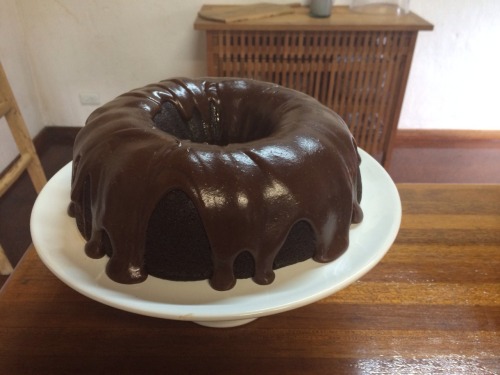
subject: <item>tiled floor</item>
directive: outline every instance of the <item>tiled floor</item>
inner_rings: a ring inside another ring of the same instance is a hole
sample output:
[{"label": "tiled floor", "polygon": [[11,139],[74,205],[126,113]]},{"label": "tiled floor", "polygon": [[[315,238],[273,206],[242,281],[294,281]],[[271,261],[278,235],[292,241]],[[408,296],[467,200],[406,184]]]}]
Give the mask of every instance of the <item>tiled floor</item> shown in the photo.
[{"label": "tiled floor", "polygon": [[[0,242],[12,266],[16,265],[28,247],[31,243],[31,238],[29,226],[29,220],[33,204],[36,198],[36,194],[26,173],[5,193],[5,194],[0,200]],[[72,141],[66,138],[58,139],[45,150],[42,150],[39,155],[48,179],[52,176],[64,165],[72,159]],[[0,274],[0,287],[6,281],[7,277]]]},{"label": "tiled floor", "polygon": [[[388,172],[396,183],[413,182],[442,183],[500,183],[500,143],[486,142],[483,146],[471,147],[452,147],[433,144],[432,147],[421,145],[417,147],[410,145],[396,147],[393,154],[392,164]],[[12,265],[16,265],[31,242],[29,227],[29,219],[32,206],[36,196],[27,176],[23,176],[0,200],[0,241]],[[40,152],[40,157],[48,178],[72,159],[72,141],[66,137],[55,137],[55,141],[44,151]],[[6,280],[7,276],[0,276],[0,286]]]}]

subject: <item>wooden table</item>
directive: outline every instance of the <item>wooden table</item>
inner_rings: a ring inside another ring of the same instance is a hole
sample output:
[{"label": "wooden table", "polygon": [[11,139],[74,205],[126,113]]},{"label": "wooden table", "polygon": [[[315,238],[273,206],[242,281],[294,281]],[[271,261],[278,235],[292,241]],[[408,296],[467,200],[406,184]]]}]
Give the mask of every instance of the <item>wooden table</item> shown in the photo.
[{"label": "wooden table", "polygon": [[11,374],[101,373],[244,374],[403,374],[500,374],[500,185],[428,185],[408,184],[398,186],[403,204],[403,221],[397,240],[381,263],[359,281],[340,292],[317,303],[292,311],[259,319],[245,326],[227,329],[205,328],[192,323],[151,318],[113,309],[82,296],[56,279],[40,261],[33,248],[28,251],[0,293],[0,373]]},{"label": "wooden table", "polygon": [[[418,32],[432,30],[434,26],[414,13],[401,16],[389,15],[375,15],[350,11],[347,6],[334,6],[331,17],[325,18],[309,17],[309,7],[295,7],[292,14],[230,23],[217,22],[198,17],[193,25],[195,29],[204,31],[206,39],[207,71],[208,76],[239,77],[248,77],[277,83],[309,94],[341,115],[348,125],[360,147],[378,159],[386,168],[389,164],[395,132],[398,123]],[[236,7],[227,5],[204,5],[200,11],[208,12]]]}]

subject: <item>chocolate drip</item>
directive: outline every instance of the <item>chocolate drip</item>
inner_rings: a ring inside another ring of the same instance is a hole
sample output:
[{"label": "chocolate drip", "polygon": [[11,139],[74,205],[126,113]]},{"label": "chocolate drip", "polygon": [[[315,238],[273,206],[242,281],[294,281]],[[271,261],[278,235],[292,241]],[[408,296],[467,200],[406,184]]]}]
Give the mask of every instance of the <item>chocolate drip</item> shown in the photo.
[{"label": "chocolate drip", "polygon": [[[106,254],[104,243],[108,242],[112,250],[106,271],[110,278],[121,283],[142,282],[148,274],[144,259],[148,221],[158,202],[170,191],[181,191],[192,201],[200,216],[210,245],[213,269],[209,282],[215,290],[231,289],[236,281],[233,270],[236,257],[247,251],[254,259],[254,282],[261,284],[269,284],[274,280],[273,262],[295,223],[307,222],[315,235],[316,247],[313,258],[320,262],[329,262],[341,255],[348,248],[350,224],[362,221],[359,156],[351,134],[339,116],[307,95],[272,84],[238,79],[173,79],[126,93],[93,112],[75,141],[71,200],[71,212],[81,224],[89,214],[90,228],[80,229],[87,240],[86,251],[89,256],[100,257]],[[88,213],[83,201],[90,201]]]}]

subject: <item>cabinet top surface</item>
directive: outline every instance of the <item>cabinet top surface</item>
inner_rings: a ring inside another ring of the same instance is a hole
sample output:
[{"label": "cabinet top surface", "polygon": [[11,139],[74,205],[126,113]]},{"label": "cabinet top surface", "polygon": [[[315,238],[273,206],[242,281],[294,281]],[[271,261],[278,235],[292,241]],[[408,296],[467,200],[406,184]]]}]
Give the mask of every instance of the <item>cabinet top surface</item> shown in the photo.
[{"label": "cabinet top surface", "polygon": [[[314,18],[310,16],[308,7],[301,6],[293,8],[293,13],[270,17],[227,23],[208,20],[198,16],[194,24],[194,28],[198,30],[278,30],[288,31],[325,30],[353,31],[394,30],[408,31],[433,30],[433,25],[416,14],[411,12],[406,15],[383,15],[369,14],[351,11],[348,6],[333,6],[331,17],[323,18]],[[201,11],[209,11],[224,10],[237,5],[203,5]]]}]

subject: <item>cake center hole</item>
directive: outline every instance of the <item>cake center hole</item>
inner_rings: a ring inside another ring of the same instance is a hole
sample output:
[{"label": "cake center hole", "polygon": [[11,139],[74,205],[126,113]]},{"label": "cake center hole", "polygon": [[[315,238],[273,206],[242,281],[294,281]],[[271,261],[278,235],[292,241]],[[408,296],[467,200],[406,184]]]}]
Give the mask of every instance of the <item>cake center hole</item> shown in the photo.
[{"label": "cake center hole", "polygon": [[233,143],[244,143],[264,138],[271,134],[272,128],[269,121],[266,120],[265,116],[259,116],[244,108],[234,109],[228,109],[228,112],[235,112],[233,113],[224,113],[216,102],[210,100],[207,113],[202,113],[197,109],[194,110],[190,119],[184,119],[179,112],[174,104],[168,101],[163,103],[161,109],[153,118],[156,128],[168,133],[181,140],[189,140],[196,143],[204,143],[223,146]]}]

